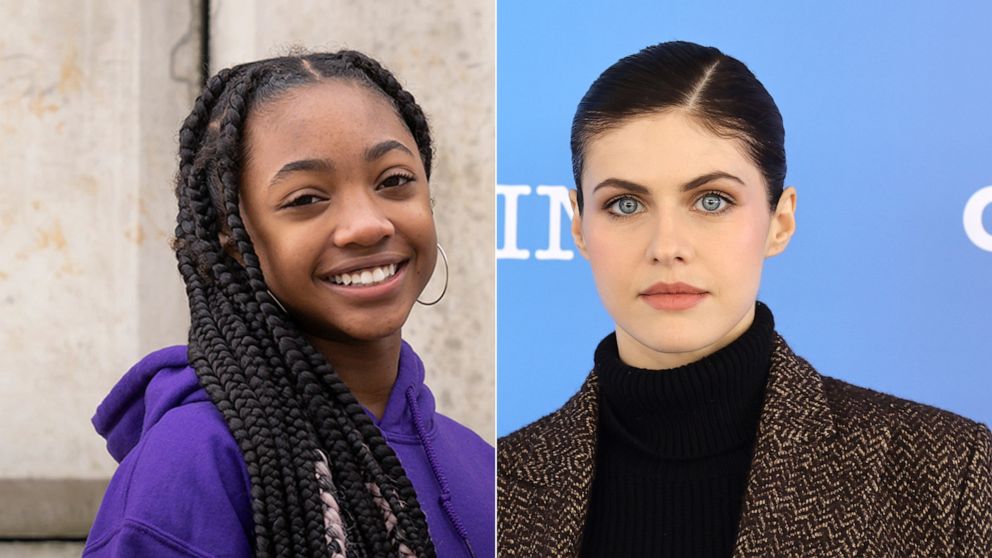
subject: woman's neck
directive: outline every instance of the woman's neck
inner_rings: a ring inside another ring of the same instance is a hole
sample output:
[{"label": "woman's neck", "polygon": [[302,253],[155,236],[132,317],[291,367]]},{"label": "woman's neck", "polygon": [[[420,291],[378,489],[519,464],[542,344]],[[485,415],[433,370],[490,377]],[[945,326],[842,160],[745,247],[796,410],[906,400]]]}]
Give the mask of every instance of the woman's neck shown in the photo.
[{"label": "woman's neck", "polygon": [[323,354],[340,378],[354,395],[360,404],[378,418],[382,417],[392,389],[398,375],[399,359],[402,341],[400,333],[396,331],[394,335],[370,341],[350,341],[346,342],[310,337],[309,340],[319,352]]}]

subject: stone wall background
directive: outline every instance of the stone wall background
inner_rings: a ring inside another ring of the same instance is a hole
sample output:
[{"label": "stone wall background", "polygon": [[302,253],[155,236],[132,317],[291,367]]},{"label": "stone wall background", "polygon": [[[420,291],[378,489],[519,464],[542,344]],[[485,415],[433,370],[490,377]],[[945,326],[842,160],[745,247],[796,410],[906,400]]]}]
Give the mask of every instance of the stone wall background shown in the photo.
[{"label": "stone wall background", "polygon": [[[185,341],[188,324],[186,300],[169,245],[176,213],[172,179],[176,167],[177,131],[200,86],[201,0],[122,2],[107,0],[24,2],[2,0],[0,10],[0,166],[4,171],[0,194],[0,349],[5,358],[0,363],[0,502],[0,537],[82,537],[115,465],[88,421],[98,404],[128,366],[151,350]],[[439,409],[494,443],[494,212],[495,9],[491,0],[287,1],[214,0],[209,2],[210,73],[240,62],[281,54],[296,45],[313,50],[351,48],[365,51],[393,70],[426,110],[436,139],[437,161],[432,183],[439,238],[450,259],[449,293],[437,307],[416,307],[403,333],[424,359]]]}]

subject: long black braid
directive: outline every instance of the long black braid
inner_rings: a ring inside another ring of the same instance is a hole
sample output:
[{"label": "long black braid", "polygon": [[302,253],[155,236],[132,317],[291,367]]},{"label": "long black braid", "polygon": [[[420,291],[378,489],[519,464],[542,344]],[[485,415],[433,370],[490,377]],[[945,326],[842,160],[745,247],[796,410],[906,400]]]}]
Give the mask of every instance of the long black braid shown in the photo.
[{"label": "long black braid", "polygon": [[388,97],[412,133],[429,178],[433,151],[426,118],[412,96],[376,61],[354,50],[327,54],[310,54],[269,59],[225,69],[209,79],[180,131],[180,161],[176,190],[179,207],[175,243],[180,272],[186,284],[190,308],[189,359],[206,391],[223,415],[244,456],[250,477],[256,556],[435,556],[426,521],[411,483],[392,449],[326,360],[275,303],[267,289],[255,250],[239,214],[239,179],[246,154],[243,138],[247,114],[255,107],[294,87],[330,79],[350,79]]}]

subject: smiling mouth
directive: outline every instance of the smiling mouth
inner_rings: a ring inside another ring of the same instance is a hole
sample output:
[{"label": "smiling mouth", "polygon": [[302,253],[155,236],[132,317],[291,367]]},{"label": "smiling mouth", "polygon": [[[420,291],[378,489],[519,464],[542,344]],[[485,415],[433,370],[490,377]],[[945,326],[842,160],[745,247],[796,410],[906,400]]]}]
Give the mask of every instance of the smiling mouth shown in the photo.
[{"label": "smiling mouth", "polygon": [[398,270],[402,267],[403,263],[394,263],[386,265],[377,266],[360,269],[345,273],[330,276],[326,279],[332,283],[338,285],[356,287],[364,287],[373,286],[383,282],[395,275]]}]

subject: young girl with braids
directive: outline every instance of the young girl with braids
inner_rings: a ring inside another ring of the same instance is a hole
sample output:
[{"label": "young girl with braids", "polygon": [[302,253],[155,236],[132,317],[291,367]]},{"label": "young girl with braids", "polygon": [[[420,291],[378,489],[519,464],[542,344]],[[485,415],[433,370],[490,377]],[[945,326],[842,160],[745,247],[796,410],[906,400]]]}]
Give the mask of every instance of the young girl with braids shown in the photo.
[{"label": "young girl with braids", "polygon": [[179,208],[175,247],[192,314],[188,347],[172,347],[149,355],[128,372],[99,408],[93,422],[119,464],[86,544],[85,556],[417,556],[491,556],[494,552],[494,451],[464,426],[436,413],[420,359],[401,339],[401,328],[434,269],[438,251],[428,186],[433,153],[424,112],[386,69],[357,51],[272,58],[231,68],[211,77],[180,132]]}]

